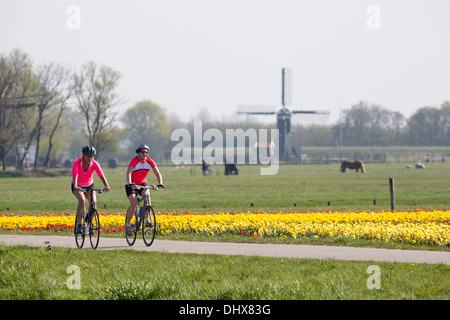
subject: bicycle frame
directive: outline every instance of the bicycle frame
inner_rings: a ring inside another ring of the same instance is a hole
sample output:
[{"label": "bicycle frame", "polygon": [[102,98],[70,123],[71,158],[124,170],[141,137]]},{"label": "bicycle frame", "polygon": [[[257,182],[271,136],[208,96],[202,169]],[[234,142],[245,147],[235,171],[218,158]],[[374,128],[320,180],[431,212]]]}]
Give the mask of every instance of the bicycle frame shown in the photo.
[{"label": "bicycle frame", "polygon": [[[81,249],[83,247],[86,234],[89,234],[92,249],[96,249],[98,245],[100,236],[100,225],[99,216],[97,211],[95,207],[94,198],[95,192],[102,193],[105,191],[102,189],[91,189],[81,188],[81,191],[85,194],[90,193],[90,199],[89,208],[87,212],[85,207],[82,219],[82,227],[81,234],[75,234],[75,239],[77,247]],[[76,215],[75,222],[75,228],[78,223]],[[94,233],[95,231],[97,235],[95,240]]]},{"label": "bicycle frame", "polygon": [[[135,214],[139,212],[139,206],[142,201],[144,201],[143,207],[150,206],[151,206],[149,203],[150,194],[148,194],[148,198],[147,198],[145,193],[143,196],[137,193],[137,205],[135,210]],[[150,189],[156,190],[160,189],[157,186],[153,185],[149,186],[136,186],[137,191],[138,190],[145,189],[151,190]]]},{"label": "bicycle frame", "polygon": [[[131,235],[126,234],[127,243],[131,246],[135,243],[137,232],[141,231],[143,238],[144,242],[148,247],[152,244],[155,236],[156,226],[156,218],[153,207],[149,203],[149,198],[144,195],[137,194],[137,205],[134,211],[134,223],[131,224],[134,228]],[[158,190],[159,188],[154,185],[149,186],[136,186],[137,190],[145,189],[149,189]],[[139,212],[139,207],[143,200],[144,202],[141,208],[142,208],[142,213]],[[146,227],[146,218],[150,219],[150,224]]]}]

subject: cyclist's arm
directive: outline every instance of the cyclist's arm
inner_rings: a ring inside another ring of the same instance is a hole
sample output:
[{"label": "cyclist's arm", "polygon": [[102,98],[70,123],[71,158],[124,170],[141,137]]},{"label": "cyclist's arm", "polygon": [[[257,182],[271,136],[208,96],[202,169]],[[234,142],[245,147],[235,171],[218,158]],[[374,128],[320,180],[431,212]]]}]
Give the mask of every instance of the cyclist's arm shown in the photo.
[{"label": "cyclist's arm", "polygon": [[75,159],[77,160],[74,160],[72,168],[72,180],[74,188],[74,190],[80,191],[81,190],[78,186],[78,175],[79,159]]},{"label": "cyclist's arm", "polygon": [[152,168],[153,172],[155,175],[157,179],[158,183],[158,185],[163,185],[163,181],[161,173],[159,171],[158,167],[156,166]]},{"label": "cyclist's arm", "polygon": [[93,160],[93,167],[98,176],[101,180],[104,185],[104,191],[106,191],[106,192],[110,190],[110,188],[105,176],[102,169],[100,165],[97,161]]},{"label": "cyclist's arm", "polygon": [[100,178],[104,185],[104,191],[108,192],[109,190],[110,192],[110,188],[105,176],[104,175]]},{"label": "cyclist's arm", "polygon": [[78,177],[77,175],[73,177],[73,180],[74,190],[81,191],[81,189],[78,185]]},{"label": "cyclist's arm", "polygon": [[129,166],[126,173],[126,180],[127,184],[131,185],[135,183],[132,182],[132,179],[131,174],[134,168],[131,166]]}]

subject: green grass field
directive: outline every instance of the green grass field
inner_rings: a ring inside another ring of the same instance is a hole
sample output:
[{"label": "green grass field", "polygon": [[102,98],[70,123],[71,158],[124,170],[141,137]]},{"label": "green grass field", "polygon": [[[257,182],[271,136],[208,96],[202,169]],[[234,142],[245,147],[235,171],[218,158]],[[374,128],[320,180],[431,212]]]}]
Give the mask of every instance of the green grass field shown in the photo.
[{"label": "green grass field", "polygon": [[[266,258],[260,257],[225,256],[137,252],[129,250],[100,251],[57,248],[47,251],[43,248],[33,248],[25,246],[8,247],[0,244],[0,298],[7,299],[250,299],[450,299],[450,267],[442,265],[406,264],[400,263]],[[239,166],[239,176],[224,176],[222,166],[210,176],[203,177],[198,167],[193,175],[190,168],[160,167],[167,189],[152,193],[153,203],[159,211],[200,211],[204,212],[269,210],[274,211],[303,210],[390,210],[389,178],[395,178],[396,209],[422,209],[447,208],[450,202],[448,195],[450,188],[450,163],[430,163],[425,170],[407,169],[404,163],[385,164],[367,164],[367,174],[351,172],[340,174],[338,165],[283,165],[275,176],[260,176],[258,166]],[[12,213],[75,212],[76,201],[70,191],[70,175],[49,177],[10,177],[3,173],[0,177],[0,213]],[[102,212],[124,212],[129,204],[124,189],[125,168],[105,171],[113,191],[99,196],[98,206]],[[70,274],[66,269],[72,265],[80,267],[81,289],[71,289],[66,285]],[[367,270],[373,264],[380,268],[381,289],[368,289],[367,282],[370,275]],[[101,182],[96,178],[96,186],[100,188]]]},{"label": "green grass field", "polygon": [[[65,248],[52,248],[49,252],[42,248],[32,248],[25,246],[8,247],[0,245],[0,298],[5,299],[118,299],[129,300],[152,299],[201,299],[224,300],[332,299],[449,299],[450,267],[442,265],[429,265],[377,262],[348,262],[332,260],[319,260],[232,256],[140,252],[129,250],[81,250]],[[379,268],[379,288],[372,288],[371,272],[369,267],[374,265]],[[78,279],[74,277],[75,272],[72,266],[78,266]]]},{"label": "green grass field", "polygon": [[[339,171],[339,165],[282,165],[275,176],[261,176],[259,166],[239,166],[240,174],[236,176],[223,176],[223,166],[218,166],[211,176],[202,177],[200,168],[195,168],[195,175],[190,168],[177,169],[167,166],[160,167],[166,189],[152,193],[153,204],[158,211],[206,211],[210,212],[227,211],[268,210],[272,211],[305,210],[390,210],[389,178],[394,178],[396,209],[426,209],[447,208],[450,204],[450,163],[428,163],[426,170],[414,169],[406,169],[406,163],[366,164],[367,172],[363,174],[350,171],[344,174]],[[70,190],[70,172],[64,176],[48,177],[0,177],[0,212],[30,213],[55,212],[75,212],[76,201]],[[99,210],[109,212],[124,212],[128,206],[128,200],[124,190],[125,168],[104,170],[112,189],[111,193],[99,195]],[[96,187],[103,186],[99,179],[95,178]],[[156,183],[150,172],[150,183]]]}]

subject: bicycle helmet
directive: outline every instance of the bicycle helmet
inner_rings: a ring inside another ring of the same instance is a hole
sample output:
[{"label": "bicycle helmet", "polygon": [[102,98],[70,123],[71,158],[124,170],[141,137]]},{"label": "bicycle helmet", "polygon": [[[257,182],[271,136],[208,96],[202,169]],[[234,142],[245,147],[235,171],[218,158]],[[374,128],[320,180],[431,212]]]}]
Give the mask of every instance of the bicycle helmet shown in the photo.
[{"label": "bicycle helmet", "polygon": [[143,149],[147,149],[147,151],[149,151],[149,147],[145,144],[140,144],[136,149],[136,153],[138,153]]},{"label": "bicycle helmet", "polygon": [[82,148],[82,153],[87,156],[94,156],[96,154],[96,150],[93,146],[87,145]]}]

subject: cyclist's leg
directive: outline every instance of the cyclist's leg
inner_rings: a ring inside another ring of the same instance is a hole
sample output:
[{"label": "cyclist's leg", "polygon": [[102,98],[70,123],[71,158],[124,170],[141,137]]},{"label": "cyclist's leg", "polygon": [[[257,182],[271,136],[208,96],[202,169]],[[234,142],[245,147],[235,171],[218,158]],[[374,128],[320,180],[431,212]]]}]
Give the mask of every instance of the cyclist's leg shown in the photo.
[{"label": "cyclist's leg", "polygon": [[86,212],[90,212],[91,210],[91,193],[89,192],[85,194],[86,200],[86,201],[88,204],[88,211]]},{"label": "cyclist's leg", "polygon": [[94,206],[95,209],[97,209],[96,204],[97,204],[97,200],[96,193],[95,192],[89,193],[89,205],[91,201],[90,200],[90,195],[92,195]]},{"label": "cyclist's leg", "polygon": [[[149,212],[147,210],[145,218],[145,223],[146,227],[150,227],[152,226],[151,217],[148,216]],[[147,203],[151,206],[151,202],[150,191],[147,189],[145,189],[143,195],[144,196],[146,197],[148,201]]]},{"label": "cyclist's leg", "polygon": [[129,236],[132,234],[132,230],[134,230],[134,228],[130,223],[132,218],[135,213],[135,212],[137,205],[137,198],[135,194],[133,193],[128,197],[130,202],[130,205],[127,210],[125,226],[124,229],[125,229],[125,233]]},{"label": "cyclist's leg", "polygon": [[[74,190],[73,193],[75,197],[76,197],[78,201],[77,212],[77,221],[82,221],[83,213],[84,215],[85,205],[85,197],[83,192],[81,191]],[[77,227],[76,225],[75,227]]]},{"label": "cyclist's leg", "polygon": [[[95,209],[96,207],[96,196],[95,192],[91,191],[93,192],[88,192],[85,194],[87,201],[89,205],[89,211],[91,211],[91,196],[93,193],[94,207]],[[92,184],[86,188],[90,189],[88,190],[93,190],[94,188],[94,184]]]},{"label": "cyclist's leg", "polygon": [[147,201],[148,205],[152,205],[151,204],[150,192],[149,189],[144,189],[142,195],[143,197],[147,198],[148,202]]},{"label": "cyclist's leg", "polygon": [[126,223],[130,223],[130,221],[136,209],[137,205],[137,198],[135,192],[135,190],[131,189],[132,188],[127,185],[125,187],[126,193],[130,203],[130,205],[127,210],[126,219]]}]

